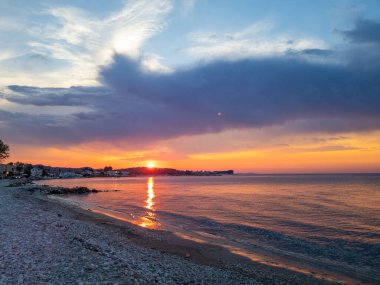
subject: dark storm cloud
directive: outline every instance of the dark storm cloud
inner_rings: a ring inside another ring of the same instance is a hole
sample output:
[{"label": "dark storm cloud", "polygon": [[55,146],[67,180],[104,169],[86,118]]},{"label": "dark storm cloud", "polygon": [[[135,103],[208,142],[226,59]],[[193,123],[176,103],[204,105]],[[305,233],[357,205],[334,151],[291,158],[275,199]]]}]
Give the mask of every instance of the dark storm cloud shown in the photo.
[{"label": "dark storm cloud", "polygon": [[[80,141],[77,136],[73,136],[73,132],[68,133],[69,128],[64,119],[60,117],[51,115],[43,115],[37,114],[33,115],[24,113],[12,112],[0,110],[0,133],[3,138],[15,140],[19,143],[42,145],[58,142],[64,144],[71,143],[75,143]],[[66,137],[70,134],[70,138]]]},{"label": "dark storm cloud", "polygon": [[[380,73],[376,71],[370,71],[358,70],[352,67],[321,64],[312,64],[306,61],[291,59],[281,59],[247,60],[231,62],[216,62],[167,75],[160,75],[145,73],[140,70],[135,63],[121,56],[116,56],[112,65],[102,70],[101,74],[105,84],[113,87],[117,94],[127,94],[131,97],[143,99],[155,105],[164,107],[165,112],[171,112],[169,117],[166,113],[165,119],[156,118],[160,122],[173,126],[173,132],[180,130],[185,133],[189,129],[200,132],[217,131],[224,128],[243,127],[262,127],[275,124],[280,124],[286,121],[301,119],[312,119],[324,117],[368,117],[380,115],[380,84],[378,80]],[[222,112],[222,116],[216,116],[217,112]]]},{"label": "dark storm cloud", "polygon": [[[160,74],[143,71],[138,62],[119,55],[114,56],[113,63],[101,69],[99,77],[105,87],[38,88],[19,86],[9,86],[13,94],[2,95],[8,100],[20,104],[42,106],[81,106],[88,107],[93,111],[77,113],[65,116],[17,115],[10,113],[0,113],[0,128],[5,125],[7,135],[14,137],[34,137],[56,143],[75,143],[88,140],[108,140],[127,139],[132,142],[146,142],[186,135],[216,132],[229,129],[264,127],[292,122],[295,131],[304,132],[326,132],[333,133],[380,129],[380,58],[377,53],[370,52],[368,45],[361,48],[347,49],[346,54],[347,62],[338,64],[316,63],[295,55],[261,59],[248,59],[237,61],[219,61],[198,65],[171,73]],[[354,37],[365,39],[370,33],[359,24],[349,34],[352,41]],[[305,50],[305,54],[334,56],[335,52],[322,50]],[[367,31],[367,36],[358,36],[359,29]],[[371,55],[365,65],[361,64],[367,56]]]},{"label": "dark storm cloud", "polygon": [[354,43],[380,43],[380,22],[370,20],[366,19],[359,19],[355,24],[355,25],[354,29],[347,31],[343,31],[342,33],[345,37],[345,38]]}]

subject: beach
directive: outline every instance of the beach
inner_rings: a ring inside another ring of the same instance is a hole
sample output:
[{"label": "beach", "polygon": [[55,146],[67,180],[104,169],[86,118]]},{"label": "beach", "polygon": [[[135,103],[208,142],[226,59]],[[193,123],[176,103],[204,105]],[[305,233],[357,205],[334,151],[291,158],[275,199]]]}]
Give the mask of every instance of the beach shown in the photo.
[{"label": "beach", "polygon": [[0,284],[333,284],[328,281],[316,278],[309,274],[304,274],[253,262],[243,257],[232,254],[220,247],[197,243],[179,238],[168,232],[147,229],[73,206],[37,193],[31,193],[20,187],[4,187],[9,184],[5,180],[0,182]]}]

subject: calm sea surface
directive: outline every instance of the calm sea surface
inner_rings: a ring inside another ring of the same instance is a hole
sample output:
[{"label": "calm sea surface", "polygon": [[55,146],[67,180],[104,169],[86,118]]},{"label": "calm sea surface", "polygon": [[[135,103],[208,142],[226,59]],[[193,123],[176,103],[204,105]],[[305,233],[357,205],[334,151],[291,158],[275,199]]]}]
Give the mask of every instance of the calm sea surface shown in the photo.
[{"label": "calm sea surface", "polygon": [[343,276],[380,284],[380,175],[255,175],[249,176],[235,175],[215,177],[168,177],[102,178],[40,181],[44,184],[67,186],[85,186],[102,190],[122,190],[117,192],[107,192],[78,196],[68,196],[67,198],[85,207],[125,219],[145,227],[170,230],[183,237],[225,246],[231,250],[259,261],[305,271],[314,271],[327,277],[337,272]]}]

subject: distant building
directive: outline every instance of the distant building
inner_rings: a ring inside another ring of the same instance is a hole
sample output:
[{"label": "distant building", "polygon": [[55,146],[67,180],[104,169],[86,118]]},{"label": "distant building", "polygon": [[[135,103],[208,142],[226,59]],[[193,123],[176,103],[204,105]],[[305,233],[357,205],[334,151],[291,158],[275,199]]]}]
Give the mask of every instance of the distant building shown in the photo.
[{"label": "distant building", "polygon": [[35,178],[41,178],[43,176],[44,172],[44,171],[43,167],[39,166],[34,166],[31,170],[31,176]]},{"label": "distant building", "polygon": [[120,176],[129,176],[130,174],[130,172],[126,170],[121,170],[120,172],[119,170]]},{"label": "distant building", "polygon": [[120,176],[120,175],[119,171],[113,170],[108,170],[110,171],[106,171],[105,174],[107,176],[112,177],[116,177]]},{"label": "distant building", "polygon": [[48,168],[46,171],[48,176],[51,178],[55,178],[59,177],[60,169],[56,168]]},{"label": "distant building", "polygon": [[83,176],[75,173],[76,172],[70,171],[64,171],[60,173],[59,176],[61,178],[68,178],[81,177]]},{"label": "distant building", "polygon": [[93,172],[93,176],[97,177],[104,176],[104,172],[101,170],[94,170]]}]

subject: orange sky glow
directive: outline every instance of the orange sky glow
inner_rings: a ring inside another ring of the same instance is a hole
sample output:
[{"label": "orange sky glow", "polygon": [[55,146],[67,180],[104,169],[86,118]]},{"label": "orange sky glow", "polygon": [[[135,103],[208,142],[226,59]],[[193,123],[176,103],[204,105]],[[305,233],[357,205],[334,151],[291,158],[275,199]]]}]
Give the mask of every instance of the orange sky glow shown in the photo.
[{"label": "orange sky glow", "polygon": [[[21,145],[11,145],[11,158],[7,161],[21,161],[36,164],[41,163],[46,165],[66,167],[77,167],[88,166],[96,168],[101,168],[107,165],[111,165],[115,168],[124,168],[138,166],[147,166],[149,162],[154,161],[154,167],[165,167],[181,169],[204,170],[216,170],[233,169],[237,172],[278,173],[327,173],[350,172],[380,172],[380,132],[374,132],[365,134],[351,134],[339,137],[336,141],[328,140],[326,135],[320,135],[318,141],[296,136],[292,137],[277,137],[251,148],[240,146],[236,149],[230,148],[213,150],[212,141],[218,138],[228,139],[230,134],[219,134],[177,139],[165,143],[165,147],[159,146],[142,149],[125,150],[119,145],[118,147],[96,143],[67,147],[36,147]],[[195,139],[199,144],[192,148],[183,149],[185,142],[191,143]],[[181,148],[174,148],[180,142]],[[244,130],[239,134],[244,137]],[[232,145],[231,141],[225,145]]]}]

